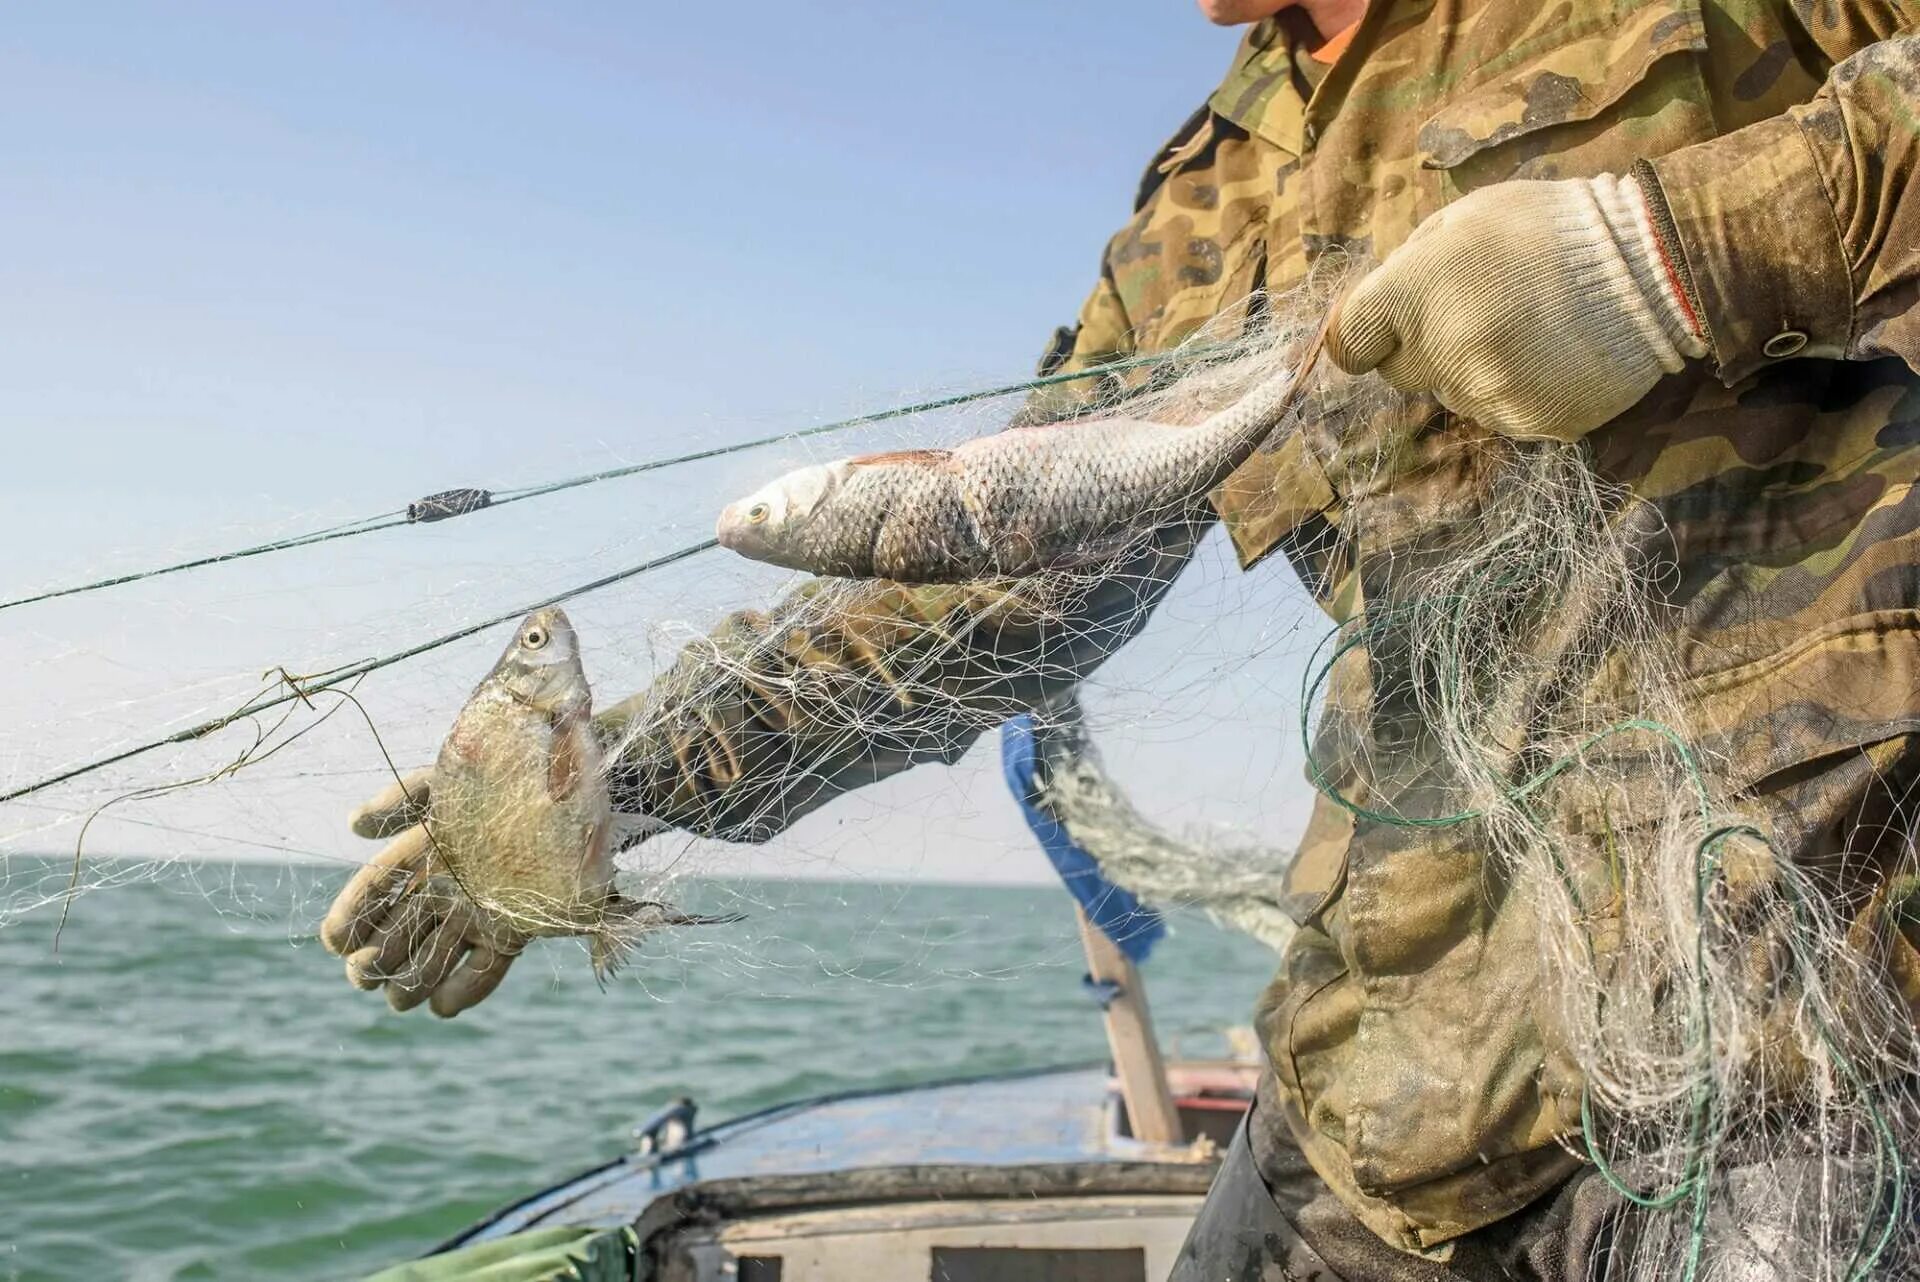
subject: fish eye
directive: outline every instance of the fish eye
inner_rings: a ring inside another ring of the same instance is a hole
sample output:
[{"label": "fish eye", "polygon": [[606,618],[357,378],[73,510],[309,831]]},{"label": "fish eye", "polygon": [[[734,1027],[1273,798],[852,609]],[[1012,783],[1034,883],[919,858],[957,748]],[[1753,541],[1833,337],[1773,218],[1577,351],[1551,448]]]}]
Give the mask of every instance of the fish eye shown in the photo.
[{"label": "fish eye", "polygon": [[543,648],[549,639],[546,631],[536,625],[527,629],[521,640],[523,647],[530,650],[537,650]]},{"label": "fish eye", "polygon": [[770,517],[770,506],[764,501],[753,505],[746,514],[747,521],[752,524],[762,524]]}]

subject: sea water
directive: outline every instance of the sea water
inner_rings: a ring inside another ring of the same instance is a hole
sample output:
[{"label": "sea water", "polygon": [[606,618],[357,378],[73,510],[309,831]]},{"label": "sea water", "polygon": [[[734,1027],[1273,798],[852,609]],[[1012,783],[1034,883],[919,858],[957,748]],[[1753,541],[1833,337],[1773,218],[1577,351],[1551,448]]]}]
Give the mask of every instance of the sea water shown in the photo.
[{"label": "sea water", "polygon": [[[1083,967],[1071,904],[1063,889],[849,883],[703,882],[678,888],[688,908],[749,914],[745,922],[656,938],[603,993],[573,940],[537,943],[488,1002],[453,1021],[390,1012],[380,995],[354,991],[312,935],[342,875],[337,869],[196,864],[78,898],[56,955],[50,910],[0,927],[0,1279],[349,1279],[420,1252],[494,1207],[623,1151],[632,1125],[677,1094],[695,1097],[703,1122],[809,1094],[1097,1059],[1105,1053],[1100,1018],[1080,983]],[[1183,913],[1144,972],[1164,1044],[1216,1053],[1219,1029],[1245,1022],[1274,961],[1268,949]]]}]

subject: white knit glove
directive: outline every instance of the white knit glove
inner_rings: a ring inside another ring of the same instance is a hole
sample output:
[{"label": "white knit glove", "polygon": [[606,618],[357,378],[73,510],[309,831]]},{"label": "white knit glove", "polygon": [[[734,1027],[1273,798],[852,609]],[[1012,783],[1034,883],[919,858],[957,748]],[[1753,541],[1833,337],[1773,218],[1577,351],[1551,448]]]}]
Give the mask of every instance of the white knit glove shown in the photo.
[{"label": "white knit glove", "polygon": [[1328,336],[1328,353],[1349,374],[1373,370],[1401,389],[1432,393],[1446,408],[1491,430],[1518,436],[1579,437],[1633,406],[1665,374],[1708,351],[1635,182],[1604,175],[1593,179],[1506,182],[1477,190],[1434,214],[1343,300]]}]

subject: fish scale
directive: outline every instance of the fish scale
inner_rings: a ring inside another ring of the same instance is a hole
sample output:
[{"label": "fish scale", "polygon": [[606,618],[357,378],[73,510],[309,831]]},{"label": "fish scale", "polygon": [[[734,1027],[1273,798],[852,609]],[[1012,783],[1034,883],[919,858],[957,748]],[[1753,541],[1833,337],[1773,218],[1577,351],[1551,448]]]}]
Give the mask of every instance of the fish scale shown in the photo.
[{"label": "fish scale", "polygon": [[687,916],[658,904],[630,899],[614,891],[613,813],[601,746],[590,721],[591,694],[579,656],[577,639],[563,611],[551,606],[527,616],[502,656],[461,710],[440,751],[433,774],[427,823],[435,854],[470,900],[526,937],[587,935],[596,972],[605,976],[639,934],[660,926],[717,924],[734,919]]},{"label": "fish scale", "polygon": [[588,724],[591,698],[572,629],[563,612],[551,608],[528,616],[497,663],[462,708],[440,751],[434,775],[428,824],[437,852],[466,893],[482,906],[512,917],[530,933],[569,934],[598,923],[612,886],[613,868],[608,840],[612,811],[599,747]]},{"label": "fish scale", "polygon": [[1282,421],[1319,355],[1325,327],[1307,343],[1296,370],[1275,375],[1196,425],[1181,427],[1119,417],[1012,429],[947,450],[917,450],[855,457],[793,471],[722,511],[716,533],[720,543],[752,559],[824,575],[885,578],[908,583],[948,583],[995,577],[1019,577],[1112,557],[1130,547],[1157,525],[1182,517],[1249,457]]}]

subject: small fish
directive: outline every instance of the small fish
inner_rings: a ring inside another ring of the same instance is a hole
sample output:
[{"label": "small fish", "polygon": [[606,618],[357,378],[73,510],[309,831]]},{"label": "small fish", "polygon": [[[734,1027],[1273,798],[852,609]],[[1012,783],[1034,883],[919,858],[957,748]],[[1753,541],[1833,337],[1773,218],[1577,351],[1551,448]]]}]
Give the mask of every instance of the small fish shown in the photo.
[{"label": "small fish", "polygon": [[504,917],[526,935],[587,935],[596,975],[610,975],[631,942],[651,928],[732,920],[685,916],[658,904],[631,900],[614,891],[613,816],[601,747],[590,725],[591,697],[573,629],[563,611],[549,607],[528,615],[492,670],[469,697],[440,750],[433,777],[427,824],[435,854],[462,890],[482,908]]},{"label": "small fish", "polygon": [[1321,338],[1313,337],[1295,372],[1277,375],[1195,426],[1177,427],[1120,417],[1006,430],[953,448],[873,454],[795,470],[723,510],[715,530],[719,543],[752,559],[819,574],[925,583],[952,583],[992,577],[1017,577],[1103,560],[1133,547],[1151,527],[1184,515],[1247,459],[1281,420],[1319,353]]}]

